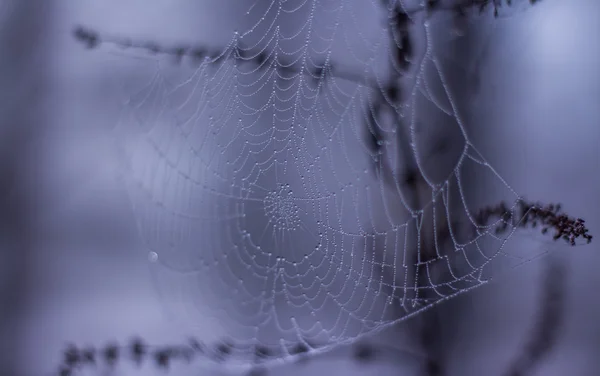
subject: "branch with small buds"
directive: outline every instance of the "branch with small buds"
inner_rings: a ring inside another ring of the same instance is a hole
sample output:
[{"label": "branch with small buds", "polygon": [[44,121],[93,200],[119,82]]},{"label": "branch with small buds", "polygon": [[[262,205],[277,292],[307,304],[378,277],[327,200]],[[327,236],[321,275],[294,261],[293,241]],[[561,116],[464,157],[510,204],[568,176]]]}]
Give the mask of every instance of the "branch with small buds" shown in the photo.
[{"label": "branch with small buds", "polygon": [[168,369],[170,364],[176,360],[184,360],[189,363],[196,355],[204,353],[204,346],[195,340],[191,340],[188,345],[182,346],[173,346],[151,349],[140,338],[136,338],[131,341],[130,346],[122,347],[114,343],[106,345],[103,349],[96,349],[92,347],[83,348],[79,348],[74,345],[68,345],[63,354],[63,361],[59,368],[58,373],[59,376],[70,376],[75,375],[75,372],[85,367],[91,367],[103,363],[110,368],[115,367],[118,361],[125,357],[127,353],[132,361],[139,367],[146,358],[153,358],[157,367],[163,369]]},{"label": "branch with small buds", "polygon": [[[179,361],[190,365],[194,360],[203,358],[222,364],[237,353],[249,354],[253,356],[254,360],[246,375],[251,376],[267,375],[268,371],[265,361],[279,358],[281,354],[266,346],[257,345],[249,349],[241,345],[236,345],[230,341],[224,341],[212,346],[207,345],[193,338],[189,340],[187,344],[166,346],[150,346],[138,337],[134,337],[128,345],[121,346],[112,343],[98,349],[91,347],[80,348],[70,343],[63,352],[63,360],[58,369],[56,376],[74,376],[85,369],[102,365],[114,370],[118,363],[127,360],[131,361],[135,366],[139,367],[147,361],[152,362],[157,369],[168,371],[172,365]],[[360,342],[352,346],[351,358],[355,361],[361,363],[371,363],[376,360],[388,360],[392,362],[399,361],[398,354],[404,350],[384,344],[374,344],[366,342]],[[319,348],[314,344],[306,345],[303,340],[285,350],[286,354],[296,357],[297,362],[307,362],[312,348]],[[411,356],[420,356],[417,354],[407,353]]]},{"label": "branch with small buds", "polygon": [[563,239],[573,246],[576,245],[576,239],[581,238],[585,239],[588,244],[592,241],[593,236],[589,234],[589,230],[585,225],[585,221],[580,218],[573,218],[561,212],[561,204],[552,204],[544,205],[540,203],[534,203],[521,200],[517,203],[518,212],[515,216],[514,210],[509,210],[507,205],[504,201],[497,205],[483,208],[474,216],[480,226],[485,226],[494,219],[499,220],[499,223],[495,230],[496,235],[506,231],[509,224],[522,228],[530,227],[535,228],[540,226],[543,235],[554,229],[553,240]]}]

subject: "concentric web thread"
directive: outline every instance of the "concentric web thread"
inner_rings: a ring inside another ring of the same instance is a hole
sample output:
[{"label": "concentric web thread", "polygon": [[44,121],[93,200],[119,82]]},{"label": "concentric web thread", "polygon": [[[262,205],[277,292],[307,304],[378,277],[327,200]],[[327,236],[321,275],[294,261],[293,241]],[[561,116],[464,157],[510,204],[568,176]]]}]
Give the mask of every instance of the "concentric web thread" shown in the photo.
[{"label": "concentric web thread", "polygon": [[[411,32],[419,46],[406,73],[389,63],[399,40],[390,37],[387,10],[396,5],[417,10],[420,5],[394,2],[382,8],[381,1],[276,0],[256,3],[245,10],[251,27],[230,32],[230,40],[219,55],[200,55],[195,64],[175,65],[158,57],[150,61],[154,73],[144,87],[130,94],[119,128],[124,152],[124,176],[142,237],[149,250],[163,296],[183,304],[187,316],[244,346],[269,346],[279,359],[290,358],[298,342],[316,351],[343,343],[349,343],[486,282],[505,264],[512,266],[531,260],[532,254],[520,255],[505,245],[513,231],[496,234],[493,225],[478,224],[467,196],[463,171],[467,169],[495,183],[512,202],[520,199],[471,142],[451,80],[444,71],[443,44],[456,38],[448,18],[427,17],[427,12],[411,12]],[[427,148],[439,134],[451,141],[454,154],[429,156]],[[417,194],[402,178],[411,164],[422,179]],[[401,101],[392,101],[386,82],[396,74],[404,95]],[[385,105],[385,114],[374,119],[373,112]],[[371,144],[375,133],[380,151],[375,153]],[[375,167],[389,166],[388,175]]]}]

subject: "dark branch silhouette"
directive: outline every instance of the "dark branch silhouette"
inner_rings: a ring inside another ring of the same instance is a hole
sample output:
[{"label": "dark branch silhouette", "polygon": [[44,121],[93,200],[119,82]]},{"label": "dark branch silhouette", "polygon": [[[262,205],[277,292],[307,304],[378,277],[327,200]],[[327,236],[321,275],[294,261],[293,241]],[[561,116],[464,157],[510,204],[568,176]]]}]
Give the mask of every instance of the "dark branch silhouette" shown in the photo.
[{"label": "dark branch silhouette", "polygon": [[[192,46],[162,46],[158,43],[153,41],[137,41],[127,37],[111,36],[81,25],[74,28],[73,33],[74,38],[88,48],[93,49],[103,44],[109,44],[125,49],[141,49],[153,55],[158,54],[171,55],[177,63],[187,57],[199,62],[203,61],[216,63],[226,59],[233,59],[239,62],[256,64],[263,69],[270,68],[271,64],[265,64],[269,59],[269,54],[264,51],[255,52],[244,49],[241,43],[228,48],[224,47],[212,47],[204,45]],[[394,7],[390,17],[390,31],[398,34],[401,48],[397,49],[398,53],[394,64],[398,67],[408,68],[412,49],[406,28],[412,17],[420,13],[426,12],[428,16],[441,12],[451,12],[457,17],[465,17],[470,10],[477,10],[479,14],[491,8],[496,16],[499,9],[504,6],[508,7],[512,6],[512,0],[466,0],[453,5],[443,4],[438,0],[429,0],[423,5],[408,9],[403,9],[399,3]],[[331,62],[326,66],[317,67],[312,70],[304,69],[298,64],[278,64],[274,68],[297,74],[303,74],[313,78],[321,79],[324,74],[382,91],[392,103],[400,99],[397,95],[399,91],[398,85],[394,83],[385,87],[381,87],[377,80],[362,73],[357,73],[349,69],[343,69],[341,64]],[[533,5],[540,0],[527,0]]]},{"label": "dark branch silhouette", "polygon": [[495,229],[496,233],[500,233],[506,231],[509,224],[514,227],[526,228],[528,227],[535,228],[539,226],[543,235],[554,229],[553,240],[563,239],[571,245],[575,247],[577,239],[582,238],[589,244],[592,240],[593,236],[589,234],[589,230],[585,225],[585,220],[571,217],[566,214],[562,213],[560,204],[551,204],[545,205],[541,203],[536,203],[520,200],[517,204],[517,212],[509,210],[507,205],[504,201],[495,206],[485,207],[478,212],[475,217],[481,226],[487,225],[491,220],[496,219],[498,225]]}]

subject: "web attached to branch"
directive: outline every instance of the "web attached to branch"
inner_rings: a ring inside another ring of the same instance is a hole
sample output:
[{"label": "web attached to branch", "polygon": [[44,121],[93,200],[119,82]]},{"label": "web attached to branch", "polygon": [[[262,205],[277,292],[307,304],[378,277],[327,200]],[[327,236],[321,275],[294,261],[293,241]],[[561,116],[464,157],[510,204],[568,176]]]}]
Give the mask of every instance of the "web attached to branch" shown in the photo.
[{"label": "web attached to branch", "polygon": [[[206,322],[238,344],[267,346],[280,359],[293,357],[298,342],[312,351],[354,341],[485,282],[507,264],[512,267],[532,259],[532,254],[520,255],[505,245],[515,228],[497,232],[497,224],[479,224],[467,194],[479,178],[488,180],[512,202],[520,198],[485,159],[470,140],[456,81],[445,71],[444,44],[456,38],[454,17],[436,16],[423,5],[397,2],[321,0],[272,1],[254,3],[246,12],[252,26],[232,32],[229,44],[214,54],[209,47],[187,50],[194,58],[191,64],[174,65],[169,59],[152,59],[153,75],[144,87],[130,94],[121,124],[126,169],[124,174],[142,237],[147,245],[165,298],[182,302],[193,321]],[[413,48],[402,68],[398,51]],[[437,7],[451,9],[451,2],[440,1]],[[406,18],[406,35],[402,31],[400,15]]]}]

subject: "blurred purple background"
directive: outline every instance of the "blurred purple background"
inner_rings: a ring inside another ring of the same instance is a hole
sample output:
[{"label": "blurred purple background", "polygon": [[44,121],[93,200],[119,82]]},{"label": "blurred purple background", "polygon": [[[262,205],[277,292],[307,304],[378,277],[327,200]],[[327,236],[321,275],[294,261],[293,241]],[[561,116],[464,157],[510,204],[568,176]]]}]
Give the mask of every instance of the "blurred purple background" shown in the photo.
[{"label": "blurred purple background", "polygon": [[[238,21],[231,11],[236,3],[208,4],[192,1],[121,1],[0,0],[0,223],[2,227],[0,281],[0,375],[46,376],[55,368],[65,343],[99,345],[115,340],[123,343],[136,334],[155,344],[179,343],[187,338],[187,327],[168,319],[152,285],[145,251],[137,233],[127,196],[118,177],[118,159],[110,131],[121,117],[122,94],[117,89],[117,82],[140,85],[149,80],[151,71],[142,71],[132,58],[83,49],[70,35],[74,24],[85,24],[112,34],[162,41],[219,41],[219,30],[231,30]],[[600,45],[596,42],[600,32],[600,3],[593,0],[546,0],[531,10],[497,22],[485,40],[470,39],[477,47],[469,57],[449,50],[448,57],[459,63],[481,52],[477,69],[481,85],[464,100],[471,105],[468,117],[477,146],[505,180],[522,196],[545,202],[561,202],[568,213],[585,219],[593,235],[600,226],[600,105]],[[534,319],[542,261],[535,261],[490,284],[446,303],[439,308],[448,315],[461,314],[450,318],[452,335],[445,349],[448,375],[501,375],[522,344]],[[594,242],[589,246],[573,248],[557,245],[552,255],[568,265],[566,320],[557,345],[533,375],[600,375],[600,302],[597,289],[600,284],[598,245]],[[305,365],[274,368],[272,374],[377,374],[381,375],[416,374],[416,360],[407,355],[405,364],[387,361],[358,366],[340,350],[340,355],[320,358]],[[412,324],[410,319],[395,328],[377,335],[377,340],[410,349],[412,345],[404,330]],[[116,374],[163,374],[146,367],[138,372],[124,366]],[[523,246],[548,247],[550,243],[525,240]],[[208,339],[215,335],[208,327],[201,329]],[[184,374],[189,368],[174,368],[172,374]]]}]

